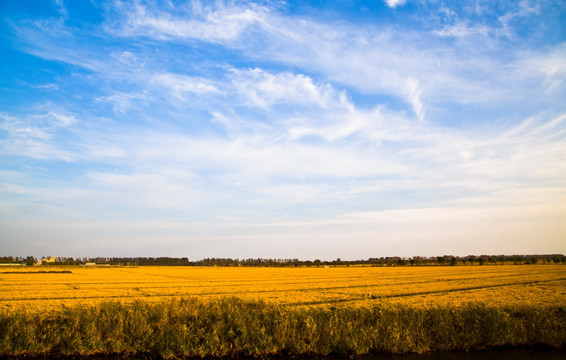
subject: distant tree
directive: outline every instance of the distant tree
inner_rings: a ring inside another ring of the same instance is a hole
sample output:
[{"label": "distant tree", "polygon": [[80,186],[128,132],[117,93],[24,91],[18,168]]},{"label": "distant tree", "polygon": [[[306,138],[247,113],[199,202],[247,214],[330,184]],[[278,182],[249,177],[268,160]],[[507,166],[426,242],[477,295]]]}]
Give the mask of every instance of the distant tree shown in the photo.
[{"label": "distant tree", "polygon": [[26,259],[25,264],[29,266],[30,266],[34,265],[35,261],[35,258],[32,256],[28,256]]},{"label": "distant tree", "polygon": [[0,262],[3,263],[14,263],[14,258],[12,256],[8,256],[6,257],[0,257]]},{"label": "distant tree", "polygon": [[484,265],[486,261],[487,260],[483,257],[480,257],[479,260],[479,265]]},{"label": "distant tree", "polygon": [[450,262],[452,266],[453,266],[457,265],[457,261],[456,257],[451,257]]}]

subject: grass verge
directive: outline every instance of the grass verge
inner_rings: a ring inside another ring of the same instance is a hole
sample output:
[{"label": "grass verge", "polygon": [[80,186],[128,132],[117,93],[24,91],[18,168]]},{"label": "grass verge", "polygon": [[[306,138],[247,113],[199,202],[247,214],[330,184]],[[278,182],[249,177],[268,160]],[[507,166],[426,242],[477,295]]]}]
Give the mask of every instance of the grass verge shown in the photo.
[{"label": "grass verge", "polygon": [[194,299],[175,299],[158,303],[136,302],[128,305],[117,302],[107,302],[92,306],[77,306],[47,313],[28,311],[5,311],[0,314],[0,357],[79,356],[102,354],[118,354],[129,355],[144,354],[162,358],[227,357],[241,356],[262,357],[279,354],[294,355],[359,355],[375,353],[403,353],[437,351],[465,351],[501,346],[541,346],[564,349],[566,345],[566,311],[561,308],[512,307],[495,309],[484,304],[471,303],[456,307],[417,308],[398,305],[377,305],[371,308],[340,308],[332,309],[280,306],[259,301],[243,301],[236,297],[209,301]]}]

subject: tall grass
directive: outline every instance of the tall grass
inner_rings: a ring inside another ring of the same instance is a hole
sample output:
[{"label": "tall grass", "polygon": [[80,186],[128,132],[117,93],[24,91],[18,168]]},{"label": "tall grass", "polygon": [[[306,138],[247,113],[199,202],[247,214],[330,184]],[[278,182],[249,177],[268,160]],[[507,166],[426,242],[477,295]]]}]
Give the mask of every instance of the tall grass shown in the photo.
[{"label": "tall grass", "polygon": [[372,308],[338,308],[334,309],[287,307],[260,302],[241,301],[235,297],[216,300],[178,299],[156,303],[137,302],[128,305],[117,302],[108,302],[92,306],[78,306],[47,313],[21,311],[0,313],[0,356],[45,356],[111,354],[147,354],[165,358],[244,356],[261,357],[274,354],[309,355],[358,355],[372,353],[401,353],[452,350],[468,350],[496,346],[543,345],[558,348],[566,347],[566,310],[559,308],[513,307],[496,308],[474,303],[456,307],[439,306],[427,309],[397,305],[377,305]]}]

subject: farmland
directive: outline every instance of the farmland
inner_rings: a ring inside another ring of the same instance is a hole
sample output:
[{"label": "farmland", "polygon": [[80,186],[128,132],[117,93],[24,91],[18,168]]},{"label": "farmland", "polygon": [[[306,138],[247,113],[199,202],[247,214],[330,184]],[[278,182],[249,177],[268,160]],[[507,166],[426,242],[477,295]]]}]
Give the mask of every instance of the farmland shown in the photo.
[{"label": "farmland", "polygon": [[267,302],[289,306],[350,306],[360,307],[371,306],[377,303],[400,303],[413,306],[450,305],[480,301],[493,306],[519,305],[546,306],[566,306],[566,265],[544,265],[510,266],[402,267],[272,268],[204,267],[56,267],[54,272],[45,272],[45,268],[1,269],[0,278],[0,309],[16,309],[20,307],[43,310],[78,304],[93,304],[111,299],[129,303],[138,300],[153,302],[176,297],[196,297],[202,300],[233,296],[246,300],[263,300]]},{"label": "farmland", "polygon": [[566,266],[558,265],[496,266],[356,267],[267,268],[223,267],[75,267],[9,268],[0,270],[0,347],[0,356],[74,356],[104,354],[139,355],[162,358],[261,356],[280,354],[301,355],[357,355],[373,353],[402,353],[447,350],[470,350],[501,346],[541,346],[564,349],[566,342]]}]

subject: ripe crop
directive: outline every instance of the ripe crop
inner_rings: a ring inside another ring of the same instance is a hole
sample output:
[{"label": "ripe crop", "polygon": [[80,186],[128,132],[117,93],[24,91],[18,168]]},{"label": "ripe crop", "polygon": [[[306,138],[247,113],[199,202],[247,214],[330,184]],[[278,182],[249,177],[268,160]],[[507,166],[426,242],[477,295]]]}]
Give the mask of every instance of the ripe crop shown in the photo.
[{"label": "ripe crop", "polygon": [[57,272],[47,272],[35,269],[24,272],[13,270],[6,270],[0,273],[0,309],[15,309],[23,307],[30,309],[52,309],[79,304],[94,304],[112,299],[127,303],[139,300],[153,302],[178,297],[194,297],[204,300],[225,297],[237,297],[244,300],[262,300],[269,303],[288,306],[347,307],[367,307],[379,303],[402,304],[414,306],[447,305],[456,306],[463,303],[480,301],[491,306],[524,305],[540,306],[566,306],[566,267],[559,265],[510,266],[402,267],[273,268],[229,267],[69,267]]},{"label": "ripe crop", "polygon": [[566,267],[560,265],[525,266],[387,267],[286,268],[146,267],[72,267],[51,271],[32,270],[18,271],[9,269],[0,273],[0,357],[48,357],[96,355],[104,354],[148,356],[162,358],[227,357],[243,356],[262,357],[279,354],[302,355],[359,355],[379,352],[392,353],[482,349],[495,346],[526,346],[537,345],[565,349],[566,342]]}]

